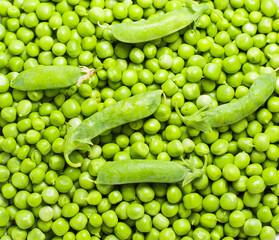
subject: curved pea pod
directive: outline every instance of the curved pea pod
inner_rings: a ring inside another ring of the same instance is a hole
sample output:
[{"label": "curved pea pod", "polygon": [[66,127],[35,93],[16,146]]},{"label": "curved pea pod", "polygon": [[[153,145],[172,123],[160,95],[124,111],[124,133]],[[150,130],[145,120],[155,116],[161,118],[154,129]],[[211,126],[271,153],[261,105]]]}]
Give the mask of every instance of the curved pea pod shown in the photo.
[{"label": "curved pea pod", "polygon": [[40,67],[31,68],[23,71],[15,78],[11,80],[10,86],[13,88],[24,91],[39,90],[53,89],[62,88],[66,88],[71,86],[75,84],[79,85],[85,80],[93,75],[95,71],[94,69],[90,69],[86,67],[66,66],[38,66]]},{"label": "curved pea pod", "polygon": [[64,155],[67,162],[70,166],[75,167],[79,167],[82,163],[74,163],[70,161],[69,156],[73,151],[77,149],[82,150],[89,151],[90,149],[89,145],[92,145],[91,139],[92,139],[104,132],[108,130],[122,125],[131,122],[147,117],[154,113],[158,108],[161,102],[161,98],[162,90],[156,90],[138,94],[127,99],[122,100],[106,108],[101,111],[94,114],[86,119],[75,129],[68,124],[68,132],[65,139]]},{"label": "curved pea pod", "polygon": [[193,161],[191,157],[189,163],[185,161],[186,165],[181,164],[173,161],[149,160],[130,160],[114,161],[108,162],[101,167],[98,173],[95,183],[98,184],[116,185],[120,184],[137,183],[142,183],[146,182],[153,183],[173,183],[183,181],[182,185],[185,186],[186,185],[196,178],[201,177],[204,173],[205,168],[207,164],[207,158],[205,158],[205,163],[203,169],[195,169]]},{"label": "curved pea pod", "polygon": [[163,15],[161,15],[150,20],[146,20],[133,22],[129,22],[112,25],[110,27],[113,37],[122,42],[130,43],[134,43],[145,42],[161,38],[168,35],[180,30],[186,27],[199,18],[206,10],[210,9],[209,5],[203,4],[199,4],[196,2],[188,0],[187,3],[187,7],[182,7],[169,12]]},{"label": "curved pea pod", "polygon": [[182,116],[177,107],[176,110],[179,115],[181,119],[187,126],[191,126],[200,131],[207,132],[211,131],[213,127],[220,127],[232,124],[237,122],[246,117],[254,112],[262,105],[263,105],[273,92],[275,88],[275,83],[276,79],[275,74],[271,73],[263,74],[258,77],[251,86],[247,94],[238,100],[212,108],[206,111],[203,109],[201,109],[195,113],[189,116]]}]

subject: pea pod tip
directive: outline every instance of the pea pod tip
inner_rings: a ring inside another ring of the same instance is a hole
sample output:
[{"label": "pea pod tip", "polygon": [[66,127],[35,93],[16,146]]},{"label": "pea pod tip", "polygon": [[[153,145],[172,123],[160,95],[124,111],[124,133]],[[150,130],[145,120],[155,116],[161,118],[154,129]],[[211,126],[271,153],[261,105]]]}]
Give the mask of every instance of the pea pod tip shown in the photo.
[{"label": "pea pod tip", "polygon": [[64,157],[66,161],[67,164],[72,167],[75,168],[81,167],[82,164],[80,163],[73,163],[70,159],[69,157],[70,153],[66,152],[64,152]]}]

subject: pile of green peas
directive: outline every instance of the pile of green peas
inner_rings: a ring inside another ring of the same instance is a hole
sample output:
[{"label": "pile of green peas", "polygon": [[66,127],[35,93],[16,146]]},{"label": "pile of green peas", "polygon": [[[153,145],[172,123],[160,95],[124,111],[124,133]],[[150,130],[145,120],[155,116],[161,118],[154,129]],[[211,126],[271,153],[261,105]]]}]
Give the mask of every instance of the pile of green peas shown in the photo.
[{"label": "pile of green peas", "polygon": [[[208,10],[191,26],[165,37],[147,43],[131,44],[118,42],[112,39],[108,26],[122,22],[150,19],[183,6],[183,0],[52,0],[17,0],[11,1],[1,0],[0,5],[0,225],[0,240],[16,239],[93,240],[144,240],[214,240],[225,239],[272,240],[279,231],[279,209],[278,205],[279,189],[278,161],[279,155],[279,81],[277,80],[275,92],[257,112],[234,124],[216,129],[209,133],[204,133],[183,124],[174,108],[178,107],[183,115],[190,115],[204,107],[214,107],[240,98],[246,94],[254,80],[268,67],[275,69],[279,68],[279,9],[273,0],[222,0],[206,1],[215,11]],[[73,168],[67,165],[63,156],[64,137],[67,133],[66,122],[76,127],[84,119],[116,102],[136,94],[161,88],[166,95],[156,113],[147,118],[112,129],[95,138],[90,152],[76,151],[71,155],[72,161],[82,162],[81,168]],[[169,161],[192,156],[197,168],[202,167],[204,155],[208,155],[209,161],[205,174],[184,187],[179,184],[146,183],[111,186],[94,184],[98,171],[106,161],[118,161],[132,159],[156,159],[162,161]],[[20,91],[9,87],[15,74],[38,65],[82,65],[92,68],[103,67],[90,80],[78,87],[40,91]]]}]

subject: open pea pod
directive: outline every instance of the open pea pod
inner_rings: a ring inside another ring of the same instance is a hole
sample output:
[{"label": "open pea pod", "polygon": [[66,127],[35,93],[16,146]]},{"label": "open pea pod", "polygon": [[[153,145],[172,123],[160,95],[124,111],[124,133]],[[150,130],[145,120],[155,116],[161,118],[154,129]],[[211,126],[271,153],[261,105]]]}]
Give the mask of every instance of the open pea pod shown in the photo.
[{"label": "open pea pod", "polygon": [[73,167],[77,167],[81,166],[81,163],[75,163],[70,160],[69,156],[73,151],[77,149],[82,150],[89,151],[92,144],[91,140],[102,133],[113,128],[120,126],[124,124],[142,119],[147,117],[154,113],[158,108],[161,102],[161,98],[162,90],[156,90],[138,94],[127,99],[122,100],[106,108],[101,111],[94,114],[83,121],[78,127],[74,128],[70,125],[68,125],[68,132],[65,139],[64,156],[68,164]]}]

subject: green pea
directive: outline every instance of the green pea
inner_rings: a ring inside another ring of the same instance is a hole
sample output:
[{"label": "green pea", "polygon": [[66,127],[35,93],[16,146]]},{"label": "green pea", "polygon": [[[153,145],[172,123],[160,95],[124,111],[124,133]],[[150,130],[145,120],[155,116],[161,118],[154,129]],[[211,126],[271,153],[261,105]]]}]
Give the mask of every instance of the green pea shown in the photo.
[{"label": "green pea", "polygon": [[211,194],[207,195],[203,200],[203,208],[208,212],[216,212],[214,211],[218,210],[219,206],[219,199],[215,196]]},{"label": "green pea", "polygon": [[200,239],[198,240],[203,239],[208,240],[210,239],[210,235],[208,231],[200,227],[199,227],[195,229],[193,233],[194,240],[195,239]]},{"label": "green pea", "polygon": [[241,152],[237,154],[234,159],[234,165],[238,167],[240,169],[244,169],[249,165],[250,161],[250,156],[245,152]]},{"label": "green pea", "polygon": [[78,102],[74,99],[69,99],[65,101],[62,106],[62,111],[65,117],[68,118],[72,118],[78,116],[81,110],[81,108]]},{"label": "green pea", "polygon": [[213,154],[218,155],[222,155],[226,153],[228,149],[228,142],[226,140],[222,139],[219,139],[213,143],[210,148],[210,150]]},{"label": "green pea", "polygon": [[183,88],[182,91],[182,92],[184,96],[187,100],[193,100],[199,97],[200,93],[200,90],[197,84],[195,83],[186,83]]},{"label": "green pea", "polygon": [[[128,69],[124,71],[122,77],[122,81],[125,86],[132,86],[138,82],[138,75],[136,71],[131,69]],[[121,81],[121,76],[120,79]]]},{"label": "green pea", "polygon": [[33,184],[37,184],[41,183],[44,179],[45,175],[45,173],[42,169],[38,168],[36,168],[32,170],[29,175],[30,179],[31,180]]},{"label": "green pea", "polygon": [[16,148],[17,144],[14,138],[10,137],[8,137],[4,139],[2,143],[2,147],[1,145],[3,151],[5,151],[7,153],[12,153]]},{"label": "green pea", "polygon": [[108,210],[108,211],[102,214],[102,218],[104,223],[109,227],[114,227],[116,226],[118,222],[118,218],[116,214],[113,210]]},{"label": "green pea", "polygon": [[7,184],[3,185],[2,190],[2,192],[3,196],[7,199],[11,199],[15,197],[13,196],[15,196],[17,192],[15,187],[10,183],[5,183]]},{"label": "green pea", "polygon": [[225,210],[234,210],[237,206],[237,196],[235,194],[231,193],[225,193],[221,196],[220,201],[220,206]]},{"label": "green pea", "polygon": [[129,225],[123,222],[118,222],[114,229],[114,232],[116,236],[120,239],[126,239],[130,237],[132,233],[132,231]]},{"label": "green pea", "polygon": [[22,52],[23,54],[24,48],[25,47],[23,42],[19,40],[12,40],[9,45],[8,48],[10,52],[14,55],[20,55]]},{"label": "green pea", "polygon": [[68,221],[65,220],[67,219],[65,219],[61,217],[62,218],[59,218],[52,223],[51,228],[54,233],[58,236],[62,236],[67,233],[70,227]]},{"label": "green pea", "polygon": [[143,217],[144,213],[144,207],[141,205],[137,203],[134,203],[130,204],[127,208],[127,215],[130,219],[134,220],[141,219],[139,218]]},{"label": "green pea", "polygon": [[270,144],[269,148],[266,153],[267,158],[274,161],[274,160],[278,159],[278,147],[276,145],[272,144]]},{"label": "green pea", "polygon": [[12,184],[16,187],[20,189],[24,189],[28,184],[29,183],[29,179],[26,174],[19,172],[17,172],[13,174],[11,180],[12,180]]},{"label": "green pea", "polygon": [[228,188],[228,185],[225,179],[223,178],[221,178],[219,179],[212,184],[212,193],[217,196],[220,196],[227,192]]},{"label": "green pea", "polygon": [[45,188],[42,192],[42,198],[45,203],[49,204],[53,204],[57,202],[58,200],[59,195],[57,190],[53,187],[49,187]]},{"label": "green pea", "polygon": [[93,180],[89,173],[88,172],[84,172],[80,175],[79,180],[79,185],[84,189],[90,190],[91,189],[95,186],[93,182]]},{"label": "green pea", "polygon": [[254,164],[249,164],[251,165],[247,166],[246,170],[246,174],[249,176],[260,175],[262,174],[263,169],[261,165],[257,163],[252,163]]},{"label": "green pea", "polygon": [[0,75],[0,92],[3,93],[7,92],[7,91],[9,88],[9,81],[7,77],[5,75],[1,74]]},{"label": "green pea", "polygon": [[213,165],[208,165],[207,168],[207,174],[209,178],[210,179],[214,181],[218,180],[221,176],[221,171],[217,166]]},{"label": "green pea", "polygon": [[137,142],[133,144],[130,149],[130,153],[132,158],[137,159],[144,158],[148,155],[149,151],[148,145],[144,143],[140,142]]},{"label": "green pea", "polygon": [[187,209],[194,209],[200,207],[202,203],[202,198],[203,200],[202,196],[197,193],[192,193],[185,195],[183,198],[184,207]]},{"label": "green pea", "polygon": [[191,139],[187,138],[183,140],[182,143],[184,150],[186,153],[191,153],[195,148],[195,144]]},{"label": "green pea", "polygon": [[18,226],[22,229],[27,229],[31,227],[34,223],[34,216],[32,212],[28,210],[21,210],[17,212],[15,217],[15,221],[17,225]]},{"label": "green pea", "polygon": [[264,223],[269,222],[271,221],[273,217],[272,214],[272,213],[269,207],[268,206],[264,206],[260,208],[257,212],[257,217],[260,221]]},{"label": "green pea", "polygon": [[233,56],[227,57],[223,60],[223,69],[226,73],[233,74],[239,71],[241,67],[241,64],[239,59],[238,56],[234,55]]},{"label": "green pea", "polygon": [[226,180],[231,181],[237,181],[240,177],[240,171],[234,164],[230,164],[230,163],[226,165],[225,165],[223,169],[222,170],[223,175]]},{"label": "green pea", "polygon": [[32,229],[29,233],[28,232],[27,239],[32,239],[32,238],[41,240],[45,238],[45,234],[38,228],[36,228]]},{"label": "green pea", "polygon": [[263,170],[262,176],[264,181],[266,185],[271,186],[269,185],[274,185],[278,183],[278,177],[276,171],[275,172],[276,168],[274,167],[268,167]]},{"label": "green pea", "polygon": [[256,150],[259,151],[264,151],[268,150],[270,142],[269,139],[268,135],[267,135],[263,133],[257,133],[254,137],[254,145]]},{"label": "green pea", "polygon": [[70,57],[74,58],[78,57],[81,51],[81,45],[78,41],[74,39],[70,39],[67,43],[66,48],[67,53]]},{"label": "green pea", "polygon": [[263,192],[265,188],[265,183],[262,177],[255,175],[256,176],[251,176],[247,181],[247,189],[249,193],[255,194]]},{"label": "green pea", "polygon": [[261,223],[258,219],[252,218],[251,219],[247,219],[245,222],[243,229],[244,229],[244,233],[248,235],[249,236],[256,236],[260,234],[262,228],[262,224]]},{"label": "green pea", "polygon": [[114,51],[112,46],[111,43],[110,43],[106,41],[102,41],[104,42],[97,43],[96,48],[96,52],[98,56],[98,57],[103,58],[111,57],[113,55]]},{"label": "green pea", "polygon": [[160,230],[164,230],[163,229],[168,227],[169,225],[169,219],[164,216],[164,215],[160,213],[155,216],[154,217],[152,221],[153,222],[153,226]]},{"label": "green pea", "polygon": [[181,141],[176,139],[177,140],[172,140],[172,141],[168,143],[167,147],[167,151],[170,156],[175,157],[180,156],[184,151],[183,145],[182,145]]},{"label": "green pea", "polygon": [[82,213],[78,213],[72,218],[71,218],[70,222],[70,226],[74,229],[78,231],[83,230],[86,225],[88,221],[88,220],[84,214]]},{"label": "green pea", "polygon": [[276,237],[276,233],[274,229],[272,227],[268,226],[264,226],[263,225],[262,230],[260,234],[260,238],[263,239],[274,238]]},{"label": "green pea", "polygon": [[74,216],[78,213],[79,209],[79,206],[75,203],[67,203],[69,204],[65,204],[62,208],[62,216],[65,217],[69,218]]},{"label": "green pea", "polygon": [[30,173],[36,166],[36,164],[29,158],[27,158],[23,160],[21,165],[20,168],[21,172],[25,173],[26,174]]},{"label": "green pea", "polygon": [[262,201],[263,199],[263,203],[265,206],[269,206],[272,209],[276,207],[276,205],[278,202],[278,197],[272,193],[268,193],[264,195]]},{"label": "green pea", "polygon": [[201,226],[210,228],[214,228],[216,226],[217,220],[215,215],[211,213],[206,213],[202,215],[200,219],[200,222]]},{"label": "green pea", "polygon": [[[190,82],[197,82],[201,80],[203,73],[203,72],[201,68],[197,66],[190,66],[187,70],[186,79]],[[218,73],[217,74],[218,76]]]},{"label": "green pea", "polygon": [[204,143],[198,143],[197,145],[196,143],[195,150],[196,154],[199,156],[203,156],[209,154],[210,151],[208,145]]},{"label": "green pea", "polygon": [[45,206],[41,208],[40,208],[39,212],[39,216],[41,220],[46,221],[50,221],[53,217],[53,209],[49,206]]},{"label": "green pea", "polygon": [[0,98],[1,102],[0,107],[3,108],[12,106],[13,102],[13,98],[11,94],[9,92],[5,92],[5,93],[0,94]]},{"label": "green pea", "polygon": [[143,183],[142,183],[138,185],[136,189],[136,193],[139,199],[143,202],[148,202],[152,200],[155,196],[155,194],[153,190],[150,186],[150,185]]},{"label": "green pea", "polygon": [[172,185],[168,187],[166,197],[167,195],[167,200],[171,203],[178,203],[182,198],[182,193],[180,189],[176,186],[174,185]]}]

